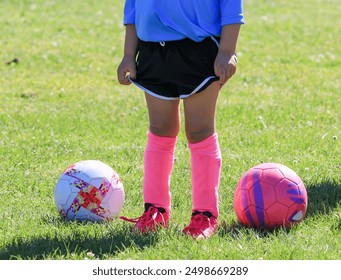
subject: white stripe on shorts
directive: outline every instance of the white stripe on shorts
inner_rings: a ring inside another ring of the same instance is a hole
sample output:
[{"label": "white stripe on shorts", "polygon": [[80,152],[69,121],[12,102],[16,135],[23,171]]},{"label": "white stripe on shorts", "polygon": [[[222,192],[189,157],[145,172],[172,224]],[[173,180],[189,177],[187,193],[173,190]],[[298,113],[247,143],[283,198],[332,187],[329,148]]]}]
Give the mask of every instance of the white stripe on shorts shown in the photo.
[{"label": "white stripe on shorts", "polygon": [[148,94],[157,98],[165,100],[177,100],[180,98],[174,97],[168,97],[162,96],[151,91],[141,85],[137,83],[133,80],[129,78],[130,81],[139,88],[141,89]]},{"label": "white stripe on shorts", "polygon": [[214,36],[209,37],[214,41],[217,46],[218,48],[220,44],[219,43],[215,38]]},{"label": "white stripe on shorts", "polygon": [[183,98],[187,98],[194,94],[196,94],[203,86],[207,84],[207,82],[211,79],[216,78],[215,76],[211,76],[207,78],[201,83],[200,83],[198,87],[193,90],[190,94],[180,94],[180,98],[185,99]]},{"label": "white stripe on shorts", "polygon": [[[157,94],[150,90],[137,83],[129,77],[129,80],[135,85],[141,89],[148,94],[157,98],[165,100],[177,100],[180,98],[176,97],[167,97]],[[181,99],[187,98],[197,93],[210,79],[215,78],[216,78],[215,76],[211,76],[207,78],[194,89],[191,93],[187,94],[181,94],[179,95]]]}]

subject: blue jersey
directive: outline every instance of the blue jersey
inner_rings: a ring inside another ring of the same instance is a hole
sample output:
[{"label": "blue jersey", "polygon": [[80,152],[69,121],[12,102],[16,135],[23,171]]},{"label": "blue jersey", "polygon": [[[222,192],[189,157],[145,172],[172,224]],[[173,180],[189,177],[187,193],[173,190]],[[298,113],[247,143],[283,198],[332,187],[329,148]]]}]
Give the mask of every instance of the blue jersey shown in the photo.
[{"label": "blue jersey", "polygon": [[222,26],[230,24],[244,24],[243,9],[243,5],[242,0],[126,0],[124,11],[124,24],[135,24],[138,36],[141,40],[155,42],[180,40],[188,37],[194,41],[200,42],[205,38],[211,36],[220,36]]}]

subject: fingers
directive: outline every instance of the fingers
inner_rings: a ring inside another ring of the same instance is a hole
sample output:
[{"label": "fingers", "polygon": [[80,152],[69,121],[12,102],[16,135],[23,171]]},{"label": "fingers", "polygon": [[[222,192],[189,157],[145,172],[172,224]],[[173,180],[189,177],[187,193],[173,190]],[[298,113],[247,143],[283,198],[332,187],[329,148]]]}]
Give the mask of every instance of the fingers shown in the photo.
[{"label": "fingers", "polygon": [[129,85],[131,83],[129,79],[126,71],[118,71],[118,80],[120,84],[125,85]]},{"label": "fingers", "polygon": [[117,76],[119,83],[123,85],[127,85],[131,84],[131,79],[135,79],[136,77],[136,67],[135,62],[133,58],[128,58],[124,57],[122,61],[117,70]]},{"label": "fingers", "polygon": [[125,68],[127,69],[121,69],[119,68],[117,72],[117,75],[119,83],[123,85],[127,85],[131,84],[131,80],[129,79],[133,79],[133,81],[136,77],[136,69],[131,69]]},{"label": "fingers", "polygon": [[131,69],[130,70],[129,72],[131,74],[129,75],[132,80],[136,79],[136,68],[135,67]]},{"label": "fingers", "polygon": [[220,67],[218,71],[217,77],[218,75],[219,79],[219,83],[222,85],[225,84],[227,80],[226,73],[225,69],[222,67]]},{"label": "fingers", "polygon": [[219,81],[218,81],[221,85],[225,82],[226,78],[225,75],[226,77],[226,72],[224,66],[221,64],[218,63],[220,62],[216,60],[214,66],[214,71],[216,76],[219,77]]},{"label": "fingers", "polygon": [[219,82],[222,86],[223,85],[235,74],[237,65],[237,60],[235,54],[227,59],[227,57],[217,57],[214,67],[216,76],[219,77]]},{"label": "fingers", "polygon": [[222,86],[223,85],[234,75],[235,71],[235,69],[237,68],[228,66],[225,69],[222,65],[222,68],[221,66],[217,72],[216,71],[216,76],[219,77],[219,82]]}]

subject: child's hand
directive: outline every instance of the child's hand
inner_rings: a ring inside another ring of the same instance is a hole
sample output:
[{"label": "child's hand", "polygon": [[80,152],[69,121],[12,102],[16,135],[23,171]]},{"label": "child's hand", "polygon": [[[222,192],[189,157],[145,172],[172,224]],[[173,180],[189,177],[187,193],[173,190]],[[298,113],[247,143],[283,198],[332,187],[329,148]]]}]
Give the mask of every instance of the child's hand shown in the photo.
[{"label": "child's hand", "polygon": [[128,56],[124,56],[119,66],[117,71],[117,75],[119,83],[123,85],[127,85],[131,84],[131,82],[129,78],[134,79],[136,78],[136,69],[135,58],[133,57]]},{"label": "child's hand", "polygon": [[235,74],[237,66],[237,56],[234,54],[227,54],[222,52],[218,52],[218,54],[216,58],[214,63],[214,67],[215,75],[219,78],[219,82],[222,86]]}]

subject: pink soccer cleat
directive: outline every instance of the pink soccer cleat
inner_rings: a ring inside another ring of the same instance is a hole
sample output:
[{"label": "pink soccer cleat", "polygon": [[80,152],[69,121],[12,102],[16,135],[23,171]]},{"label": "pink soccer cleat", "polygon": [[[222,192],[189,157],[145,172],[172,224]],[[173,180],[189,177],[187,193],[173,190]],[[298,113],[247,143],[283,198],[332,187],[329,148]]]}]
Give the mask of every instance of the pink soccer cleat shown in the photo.
[{"label": "pink soccer cleat", "polygon": [[133,219],[125,218],[127,217],[120,217],[121,219],[135,224],[133,228],[133,229],[141,232],[142,233],[146,233],[150,231],[157,231],[158,228],[162,227],[166,228],[168,227],[169,215],[164,209],[160,207],[156,207],[152,204],[146,203],[145,206],[145,211],[142,215],[141,217]]},{"label": "pink soccer cleat", "polygon": [[204,212],[194,211],[192,215],[190,223],[188,226],[184,228],[183,233],[191,236],[196,240],[209,238],[210,237],[214,234],[217,228],[218,222],[217,218],[213,216],[210,212],[206,211]]}]

